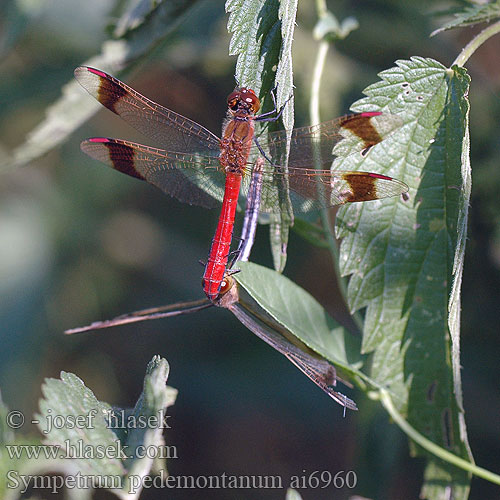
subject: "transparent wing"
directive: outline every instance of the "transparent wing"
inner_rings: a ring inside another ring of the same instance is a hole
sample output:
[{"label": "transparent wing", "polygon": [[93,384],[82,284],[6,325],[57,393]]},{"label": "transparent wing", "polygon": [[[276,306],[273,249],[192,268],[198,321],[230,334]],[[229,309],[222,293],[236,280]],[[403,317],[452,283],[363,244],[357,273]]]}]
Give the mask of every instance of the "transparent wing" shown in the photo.
[{"label": "transparent wing", "polygon": [[[321,165],[331,165],[334,156],[345,156],[354,152],[358,152],[375,145],[383,140],[402,125],[402,119],[396,115],[384,114],[379,112],[365,113],[346,115],[317,125],[297,128],[291,131],[290,150],[288,161],[289,167],[313,167],[316,151],[319,155],[319,160]],[[255,139],[269,158],[279,164],[285,156],[287,144],[286,131],[281,130],[269,133],[264,132]],[[261,154],[256,143],[252,148],[252,157]]]},{"label": "transparent wing", "polygon": [[[263,173],[260,212],[275,213],[280,207],[278,190],[276,186],[281,184],[281,178],[285,178],[288,183],[290,200],[294,210],[302,213],[352,202],[364,202],[388,197],[397,196],[408,191],[408,186],[404,183],[391,177],[370,172],[317,170],[309,168],[290,168],[274,167],[268,163],[263,167]],[[242,192],[244,196],[249,188],[250,180],[248,176],[244,179]]]},{"label": "transparent wing", "polygon": [[[224,190],[225,174],[219,170],[219,162],[217,157],[194,154],[170,152],[123,140],[104,138],[93,138],[81,143],[81,148],[85,153],[121,172],[136,178],[145,180],[182,202],[212,208],[222,200]],[[304,212],[321,208],[352,202],[366,201],[399,195],[407,191],[408,187],[402,182],[387,176],[366,172],[358,172],[319,170],[304,168],[290,168],[285,172],[283,168],[270,165],[262,162],[262,187],[260,212],[276,212],[279,208],[276,181],[285,176],[289,182],[290,196],[294,209]],[[241,197],[246,198],[250,185],[250,175],[245,175]]]},{"label": "transparent wing", "polygon": [[81,143],[81,149],[91,157],[104,163],[116,170],[136,178],[145,180],[182,202],[210,208],[216,207],[223,196],[225,175],[218,170],[219,164],[218,158],[196,154],[170,152],[123,140],[104,138],[92,138]]},{"label": "transparent wing", "polygon": [[208,130],[197,123],[152,101],[117,79],[97,69],[82,66],[75,69],[74,73],[75,77],[85,90],[107,108],[120,116],[133,127],[145,135],[166,146],[171,150],[189,153],[201,153],[208,154],[208,151],[220,151],[220,139]]},{"label": "transparent wing", "polygon": [[[275,213],[282,204],[279,200],[281,186],[287,186],[289,191],[288,196],[295,212],[304,212],[351,202],[368,201],[398,195],[408,190],[406,184],[387,176],[368,172],[332,171],[328,169],[319,170],[313,167],[317,165],[330,166],[336,156],[346,156],[362,152],[379,143],[401,126],[402,120],[398,116],[374,112],[348,115],[313,126],[294,129],[291,134],[290,149],[287,168],[279,166],[286,157],[287,138],[285,130],[257,136],[250,157],[257,157],[264,152],[267,160],[264,165],[261,201],[261,212]],[[244,183],[244,193],[248,188],[248,179]]]},{"label": "transparent wing", "polygon": [[[82,150],[94,158],[124,173],[147,181],[183,202],[209,207],[216,206],[223,195],[224,173],[219,170],[220,141],[215,135],[200,125],[148,99],[115,78],[97,69],[79,66],[75,71],[75,76],[85,89],[101,103],[143,133],[167,146],[171,152],[117,139],[95,138],[82,143]],[[280,186],[289,186],[290,198],[295,211],[307,211],[350,202],[371,200],[400,194],[408,191],[405,184],[389,177],[372,173],[354,172],[335,172],[311,168],[318,161],[322,164],[331,164],[334,155],[345,155],[354,150],[362,150],[378,143],[401,124],[399,117],[374,112],[349,115],[311,127],[296,128],[292,132],[288,168],[279,167],[286,155],[286,132],[280,131],[261,135],[257,140],[266,157],[263,168],[261,211],[276,212],[280,210],[279,193]],[[262,153],[254,143],[250,157],[254,159]],[[247,194],[250,176],[244,178],[242,196]]]}]

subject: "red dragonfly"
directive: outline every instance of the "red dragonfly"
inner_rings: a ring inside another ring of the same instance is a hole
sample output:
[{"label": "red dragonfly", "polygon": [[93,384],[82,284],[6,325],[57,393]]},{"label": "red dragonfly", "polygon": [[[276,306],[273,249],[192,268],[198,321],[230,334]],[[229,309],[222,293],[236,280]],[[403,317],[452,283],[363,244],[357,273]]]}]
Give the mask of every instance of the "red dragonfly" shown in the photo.
[{"label": "red dragonfly", "polygon": [[[145,309],[122,315],[110,320],[97,321],[87,326],[65,330],[65,334],[73,334],[109,328],[115,326],[163,318],[172,317],[199,311],[206,308],[216,306],[230,310],[239,320],[245,326],[262,340],[282,354],[328,395],[338,403],[346,409],[357,410],[356,403],[345,395],[333,389],[339,380],[352,389],[351,384],[338,376],[335,367],[297,339],[296,343],[259,319],[258,310],[253,311],[253,305],[242,305],[239,298],[238,287],[233,277],[227,275],[224,280],[225,284],[217,300],[210,301],[205,299]],[[256,220],[247,220],[248,228],[248,234],[253,231],[251,227]],[[240,260],[245,251],[241,251],[238,256]],[[249,206],[249,213],[254,210]]]},{"label": "red dragonfly", "polygon": [[245,87],[237,88],[227,97],[228,111],[221,139],[197,123],[150,100],[117,79],[97,69],[82,66],[75,69],[75,77],[84,88],[103,105],[120,116],[137,130],[166,146],[169,150],[159,149],[123,140],[98,137],[83,141],[80,148],[87,154],[119,171],[148,182],[181,201],[206,207],[214,207],[217,199],[223,198],[221,213],[203,276],[203,289],[209,300],[215,300],[219,296],[226,273],[236,211],[242,183],[244,196],[248,189],[248,174],[256,158],[263,155],[268,160],[263,169],[260,212],[279,212],[282,196],[276,186],[288,186],[288,196],[294,208],[305,211],[352,202],[366,201],[403,194],[409,189],[403,182],[378,173],[320,170],[312,167],[318,160],[322,165],[331,164],[335,146],[347,137],[357,140],[361,151],[378,143],[396,128],[394,117],[372,112],[350,115],[314,126],[294,129],[290,136],[288,162],[284,163],[288,144],[285,130],[255,136],[255,121],[271,121],[273,112],[256,115],[260,107],[260,102],[254,91]]}]

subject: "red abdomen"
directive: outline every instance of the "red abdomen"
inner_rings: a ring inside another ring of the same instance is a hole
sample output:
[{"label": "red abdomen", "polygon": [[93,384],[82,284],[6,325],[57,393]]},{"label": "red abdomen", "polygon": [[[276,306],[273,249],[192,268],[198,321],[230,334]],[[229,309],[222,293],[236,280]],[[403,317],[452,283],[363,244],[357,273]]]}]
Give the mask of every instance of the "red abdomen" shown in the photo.
[{"label": "red abdomen", "polygon": [[226,123],[221,146],[220,164],[226,173],[226,182],[222,209],[203,277],[203,288],[205,293],[210,300],[215,300],[219,294],[220,288],[225,275],[233,232],[235,215],[242,177],[246,166],[254,133],[253,115],[237,115]]},{"label": "red abdomen", "polygon": [[215,300],[219,294],[220,288],[225,275],[233,232],[235,215],[241,182],[242,174],[228,172],[226,176],[225,192],[220,217],[207,262],[203,278],[203,289],[205,293],[210,300]]}]

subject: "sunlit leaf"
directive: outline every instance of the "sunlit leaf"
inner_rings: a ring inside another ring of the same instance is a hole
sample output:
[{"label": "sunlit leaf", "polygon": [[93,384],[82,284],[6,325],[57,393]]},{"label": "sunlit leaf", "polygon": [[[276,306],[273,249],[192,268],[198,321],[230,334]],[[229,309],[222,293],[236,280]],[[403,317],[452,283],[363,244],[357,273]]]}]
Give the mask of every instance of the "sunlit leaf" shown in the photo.
[{"label": "sunlit leaf", "polygon": [[302,498],[300,494],[299,494],[297,490],[290,488],[287,490],[286,499],[287,500],[302,500]]},{"label": "sunlit leaf", "polygon": [[121,17],[115,26],[114,35],[115,37],[119,38],[136,29],[144,23],[148,17],[154,15],[155,10],[159,8],[166,0],[136,0],[126,11]]},{"label": "sunlit leaf", "polygon": [[[270,96],[271,89],[276,88],[276,105],[280,109],[292,95],[293,89],[292,59],[291,54],[297,2],[285,2],[257,0],[227,0],[225,9],[229,14],[228,29],[232,34],[230,45],[230,55],[237,55],[236,76],[239,83],[254,89],[263,100],[262,112],[273,110],[274,105]],[[270,238],[274,264],[276,269],[283,270],[286,262],[286,249],[290,224],[293,224],[293,214],[288,197],[287,184],[276,186],[277,196],[281,205],[281,216],[272,217],[270,222]],[[293,127],[293,102],[290,98],[281,118],[284,128],[291,131]],[[269,123],[268,130],[277,129],[277,123]],[[279,164],[286,162],[286,158],[272,159]]]},{"label": "sunlit leaf", "polygon": [[[372,149],[363,164],[363,169],[393,176],[410,185],[409,200],[389,199],[340,208],[338,216],[338,235],[342,238],[340,262],[342,274],[351,276],[348,287],[349,308],[353,311],[367,306],[363,338],[363,351],[373,353],[370,375],[380,384],[390,388],[397,396],[395,403],[416,429],[436,443],[468,459],[465,429],[462,424],[461,403],[454,395],[461,380],[454,380],[450,357],[449,300],[453,280],[460,283],[461,267],[454,262],[463,258],[466,212],[469,193],[466,130],[468,107],[467,98],[469,77],[462,68],[448,69],[433,60],[415,57],[381,73],[381,81],[364,90],[367,96],[352,107],[356,111],[379,110],[401,116],[405,124],[390,137]],[[469,482],[468,475],[427,455],[428,461],[423,497],[438,498],[449,485],[455,498],[466,498]],[[354,169],[358,160],[353,155],[337,162],[337,169]],[[455,321],[454,343],[458,343],[458,325]]]},{"label": "sunlit leaf", "polygon": [[498,0],[488,3],[470,2],[468,7],[464,8],[463,11],[454,13],[455,19],[446,23],[440,28],[432,32],[431,37],[443,31],[455,28],[470,26],[480,23],[490,22],[500,18],[500,1]]},{"label": "sunlit leaf", "polygon": [[[62,371],[60,379],[47,379],[42,387],[44,397],[40,402],[39,426],[46,439],[46,443],[61,446],[61,458],[66,457],[66,449],[71,457],[73,449],[75,456],[68,462],[76,464],[83,475],[92,475],[98,478],[122,478],[118,483],[104,483],[100,486],[110,489],[121,498],[128,499],[137,498],[140,488],[138,483],[130,483],[132,476],[136,482],[150,472],[153,464],[153,458],[137,455],[138,446],[147,448],[164,446],[162,432],[165,427],[164,418],[166,409],[175,402],[176,391],[166,386],[169,369],[167,362],[156,355],[148,365],[144,382],[144,389],[134,409],[111,408],[109,404],[100,402],[76,375]],[[80,422],[80,425],[49,425],[60,418],[64,422]],[[111,451],[97,455],[98,450],[116,450],[116,454]],[[129,494],[132,489],[136,490],[134,494]]]},{"label": "sunlit leaf", "polygon": [[[64,461],[59,458],[60,453],[54,446],[55,458],[40,452],[39,457],[29,456],[29,451],[41,450],[39,438],[28,438],[20,436],[18,432],[14,433],[13,427],[27,417],[17,410],[10,412],[0,397],[0,497],[4,500],[16,500],[20,498],[25,487],[22,478],[31,478],[35,476],[43,476],[48,479],[48,474],[59,473],[58,479],[62,480],[63,475],[76,475],[79,471],[75,464],[70,461]],[[66,495],[68,500],[91,500],[91,489],[69,488]]]},{"label": "sunlit leaf", "polygon": [[323,357],[351,373],[356,373],[361,365],[361,359],[359,355],[359,343],[357,338],[353,336],[337,323],[309,293],[284,276],[272,270],[250,262],[237,262],[242,273],[234,274],[235,278],[248,294],[271,316],[294,336]]},{"label": "sunlit leaf", "polygon": [[334,14],[329,11],[327,11],[319,20],[314,29],[314,37],[318,40],[327,39],[329,40],[344,39],[354,30],[358,29],[359,25],[358,21],[352,17],[345,18],[340,24]]},{"label": "sunlit leaf", "polygon": [[[64,445],[66,441],[77,446],[79,442],[90,446],[94,443],[100,443],[106,446],[113,446],[116,442],[116,437],[113,431],[106,425],[106,418],[112,410],[109,404],[98,401],[90,389],[85,386],[82,380],[72,373],[62,372],[60,379],[47,379],[42,387],[44,397],[40,402],[40,413],[37,417],[40,430],[50,444]],[[110,475],[123,475],[125,470],[119,458],[102,457],[104,458],[84,459],[82,458],[78,460],[81,469],[86,474],[99,471],[103,474]],[[49,426],[54,416],[68,420],[79,416],[95,415],[90,425],[84,425],[82,429],[67,425]]]}]

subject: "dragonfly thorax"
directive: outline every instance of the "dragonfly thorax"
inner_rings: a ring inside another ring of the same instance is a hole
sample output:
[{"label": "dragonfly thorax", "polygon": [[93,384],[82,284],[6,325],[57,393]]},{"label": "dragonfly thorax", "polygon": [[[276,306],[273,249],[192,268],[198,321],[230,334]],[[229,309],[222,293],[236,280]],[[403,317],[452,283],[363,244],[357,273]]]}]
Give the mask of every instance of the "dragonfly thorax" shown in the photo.
[{"label": "dragonfly thorax", "polygon": [[224,126],[222,139],[220,145],[221,151],[219,159],[221,165],[227,173],[229,172],[242,174],[246,166],[254,134],[254,121],[251,116],[247,115],[246,120],[239,115],[249,112],[242,109],[234,112],[234,116],[227,120]]}]

